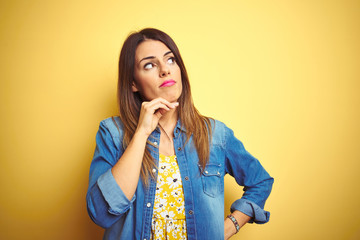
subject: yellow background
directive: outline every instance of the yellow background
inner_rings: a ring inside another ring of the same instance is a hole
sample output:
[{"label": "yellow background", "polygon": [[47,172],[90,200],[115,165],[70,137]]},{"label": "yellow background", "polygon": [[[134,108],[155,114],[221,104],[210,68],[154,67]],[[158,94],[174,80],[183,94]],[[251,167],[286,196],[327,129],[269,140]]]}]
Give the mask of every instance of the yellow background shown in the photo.
[{"label": "yellow background", "polygon": [[[35,0],[2,0],[0,4],[0,101],[1,105],[0,194],[0,239],[101,239],[103,231],[88,218],[85,203],[89,168],[95,145],[95,136],[100,120],[117,113],[116,99],[117,63],[121,45],[130,31],[148,27],[156,27],[168,33],[178,44],[190,75],[195,104],[202,113],[221,120],[234,130],[237,137],[242,140],[249,151],[258,158],[275,179],[273,191],[265,206],[271,213],[271,221],[264,225],[246,225],[234,239],[360,239],[359,181],[360,159],[359,143],[360,11],[360,1],[341,0],[255,1],[224,0],[220,1],[118,1],[65,0],[61,1]],[[232,201],[241,196],[241,188],[235,188],[233,179],[226,177],[225,208],[229,208]]]}]

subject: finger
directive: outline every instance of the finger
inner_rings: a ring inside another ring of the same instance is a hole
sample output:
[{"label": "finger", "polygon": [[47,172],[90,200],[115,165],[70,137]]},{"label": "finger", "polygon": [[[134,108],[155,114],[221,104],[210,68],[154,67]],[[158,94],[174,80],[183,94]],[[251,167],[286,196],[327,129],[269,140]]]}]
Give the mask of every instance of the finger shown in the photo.
[{"label": "finger", "polygon": [[160,97],[155,99],[154,99],[150,102],[148,103],[150,104],[154,104],[158,102],[160,102],[166,105],[170,108],[176,108],[179,104],[180,103],[176,102],[171,103],[165,99]]},{"label": "finger", "polygon": [[155,115],[159,120],[166,112],[166,110],[162,109],[158,109],[155,113]]},{"label": "finger", "polygon": [[167,107],[168,108],[173,108],[173,104],[172,104],[165,100],[160,98],[158,98],[153,100],[152,101],[145,104],[144,106],[151,108],[158,107],[160,103],[161,104]]},{"label": "finger", "polygon": [[154,112],[159,109],[164,109],[168,111],[171,109],[166,105],[160,102],[156,102],[158,103],[149,104],[144,106],[144,108],[147,112],[148,111],[152,113],[156,113]]},{"label": "finger", "polygon": [[154,99],[148,103],[150,104],[148,105],[153,105],[159,103],[161,103],[167,105],[169,107],[171,107],[171,103],[166,100],[166,99],[160,97],[155,99]]},{"label": "finger", "polygon": [[173,106],[173,108],[177,108],[175,107],[179,106],[179,102],[173,102],[171,103]]}]

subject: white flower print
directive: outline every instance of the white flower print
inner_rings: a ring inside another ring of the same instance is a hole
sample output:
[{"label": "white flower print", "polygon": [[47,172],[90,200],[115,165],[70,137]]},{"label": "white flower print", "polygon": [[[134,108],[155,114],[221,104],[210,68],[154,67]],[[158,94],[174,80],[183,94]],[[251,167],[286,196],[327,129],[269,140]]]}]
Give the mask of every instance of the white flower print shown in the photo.
[{"label": "white flower print", "polygon": [[184,206],[182,205],[179,206],[178,205],[176,209],[178,214],[182,214],[183,213],[184,215]]},{"label": "white flower print", "polygon": [[176,202],[170,202],[169,205],[170,208],[174,208],[172,207],[176,206]]},{"label": "white flower print", "polygon": [[170,163],[169,161],[163,161],[159,163],[159,172],[161,173],[165,171],[166,171],[171,168]]},{"label": "white flower print", "polygon": [[182,193],[182,189],[178,189],[180,188],[176,189],[175,188],[172,192],[171,190],[171,194],[175,199],[176,200],[177,200],[178,196],[179,198]]},{"label": "white flower print", "polygon": [[160,213],[161,217],[165,219],[173,219],[175,217],[175,213],[172,211],[164,211]]},{"label": "white flower print", "polygon": [[160,199],[158,201],[160,205],[158,206],[161,207],[166,207],[167,205],[167,199],[158,198]]},{"label": "white flower print", "polygon": [[162,189],[165,183],[166,182],[160,181],[160,179],[159,177],[157,183],[156,187],[160,189],[159,190],[161,189],[161,192],[165,190]]},{"label": "white flower print", "polygon": [[169,174],[170,168],[171,170],[171,165],[168,163],[162,163],[159,168],[159,174],[163,176],[168,176]]},{"label": "white flower print", "polygon": [[187,239],[184,202],[183,191],[180,172],[176,160],[176,156],[167,157],[160,154],[158,175],[155,196],[155,200],[153,212],[153,216],[151,229],[151,240],[178,239]]},{"label": "white flower print", "polygon": [[164,229],[160,228],[156,230],[157,235],[159,235],[163,236],[163,230]]},{"label": "white flower print", "polygon": [[157,184],[156,189],[156,193],[159,193],[157,192],[161,193],[163,190],[162,185],[158,184],[160,185]]},{"label": "white flower print", "polygon": [[166,181],[169,185],[170,189],[177,188],[182,185],[180,173],[178,172],[176,173],[175,173],[170,177],[167,178]]}]

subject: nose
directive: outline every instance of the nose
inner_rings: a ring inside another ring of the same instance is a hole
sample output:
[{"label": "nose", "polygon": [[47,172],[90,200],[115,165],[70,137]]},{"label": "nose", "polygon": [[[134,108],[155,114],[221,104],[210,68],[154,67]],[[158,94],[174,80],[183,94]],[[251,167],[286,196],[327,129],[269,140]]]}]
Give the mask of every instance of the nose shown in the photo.
[{"label": "nose", "polygon": [[165,77],[169,75],[170,73],[169,65],[168,67],[166,64],[162,64],[159,71],[160,77]]}]

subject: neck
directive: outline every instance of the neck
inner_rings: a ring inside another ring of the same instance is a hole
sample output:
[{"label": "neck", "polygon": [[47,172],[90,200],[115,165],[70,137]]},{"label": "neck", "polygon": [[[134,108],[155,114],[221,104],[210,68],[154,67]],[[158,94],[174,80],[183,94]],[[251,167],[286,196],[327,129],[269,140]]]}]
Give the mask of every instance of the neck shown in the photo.
[{"label": "neck", "polygon": [[172,132],[176,125],[178,118],[178,114],[177,109],[172,109],[167,112],[160,118],[159,123],[167,132]]}]

